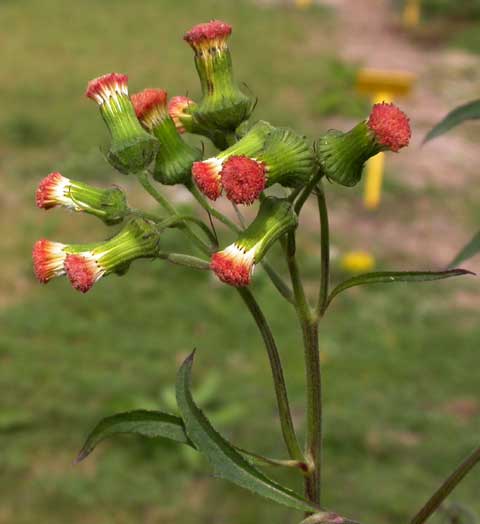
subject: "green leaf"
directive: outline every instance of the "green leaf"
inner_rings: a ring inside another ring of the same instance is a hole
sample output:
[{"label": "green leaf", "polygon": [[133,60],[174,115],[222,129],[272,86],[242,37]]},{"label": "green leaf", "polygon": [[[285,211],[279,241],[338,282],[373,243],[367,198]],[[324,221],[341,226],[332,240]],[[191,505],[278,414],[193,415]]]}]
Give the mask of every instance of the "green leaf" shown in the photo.
[{"label": "green leaf", "polygon": [[294,492],[270,479],[252,465],[226,440],[214,429],[204,414],[196,405],[190,392],[191,372],[195,351],[185,361],[178,372],[176,388],[177,394],[177,403],[186,427],[186,431],[188,436],[197,448],[208,460],[214,469],[215,475],[237,485],[276,502],[303,511],[319,511],[317,506],[305,500]]},{"label": "green leaf", "polygon": [[182,419],[176,416],[158,411],[137,410],[128,412],[121,413],[102,419],[88,436],[84,445],[78,455],[76,461],[78,463],[86,458],[102,440],[117,434],[136,434],[151,438],[161,437],[192,446],[192,444],[186,434],[184,425]]},{"label": "green leaf", "polygon": [[480,119],[480,100],[476,100],[458,107],[452,111],[432,129],[430,131],[424,139],[424,143],[445,133],[454,127],[457,126],[467,120]]},{"label": "green leaf", "polygon": [[471,258],[476,254],[480,253],[480,230],[474,236],[463,248],[457,255],[451,263],[449,267],[455,266]]},{"label": "green leaf", "polygon": [[367,273],[353,277],[339,284],[329,295],[326,306],[327,307],[336,296],[343,291],[354,286],[382,283],[405,282],[421,282],[437,280],[469,274],[474,275],[476,274],[463,269],[452,269],[444,271],[436,272],[423,271],[389,272],[377,272]]}]

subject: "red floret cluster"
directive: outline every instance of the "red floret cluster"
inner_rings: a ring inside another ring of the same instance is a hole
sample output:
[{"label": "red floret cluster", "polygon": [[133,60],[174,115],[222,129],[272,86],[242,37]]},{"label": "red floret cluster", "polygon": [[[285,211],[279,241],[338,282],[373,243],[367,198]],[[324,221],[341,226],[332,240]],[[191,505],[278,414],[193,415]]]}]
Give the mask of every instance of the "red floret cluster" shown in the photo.
[{"label": "red floret cluster", "polygon": [[374,133],[378,143],[383,146],[394,152],[398,152],[402,148],[408,146],[411,136],[411,130],[408,117],[397,107],[393,104],[384,102],[373,106],[368,122],[368,126]]},{"label": "red floret cluster", "polygon": [[196,25],[184,35],[184,40],[194,47],[199,44],[228,37],[232,31],[232,26],[224,22],[217,20],[213,20],[209,22]]},{"label": "red floret cluster", "polygon": [[252,268],[251,264],[244,261],[239,257],[233,256],[223,251],[212,254],[210,265],[211,270],[216,274],[219,279],[223,282],[236,287],[244,287],[249,285],[251,280]]},{"label": "red floret cluster", "polygon": [[37,207],[45,209],[49,209],[58,205],[58,200],[57,195],[59,188],[67,179],[57,172],[54,172],[45,177],[40,183],[37,189],[35,197]]},{"label": "red floret cluster", "polygon": [[128,76],[124,74],[114,73],[110,73],[91,80],[88,84],[85,95],[93,100],[98,101],[96,96],[104,97],[105,93],[126,89],[128,82]]},{"label": "red floret cluster", "polygon": [[216,167],[207,161],[203,161],[201,162],[194,162],[192,168],[192,175],[197,185],[202,192],[204,194],[210,199],[214,201],[222,194],[222,186],[221,177]]},{"label": "red floret cluster", "polygon": [[221,175],[221,181],[227,197],[229,200],[237,204],[252,204],[264,189],[266,184],[265,167],[263,163],[245,156],[232,156],[224,163]]},{"label": "red floret cluster", "polygon": [[42,239],[36,242],[34,246],[32,256],[35,276],[39,282],[46,283],[53,278],[61,275],[65,273],[64,266],[64,262],[66,255],[63,251],[64,245],[59,243],[48,241],[50,240]]},{"label": "red floret cluster", "polygon": [[176,96],[171,98],[168,104],[168,112],[170,116],[173,120],[176,126],[179,133],[185,133],[186,129],[181,121],[181,118],[186,115],[185,110],[190,106],[196,106],[195,102],[189,98],[184,96]]},{"label": "red floret cluster", "polygon": [[159,108],[166,108],[167,100],[167,94],[165,90],[149,88],[137,93],[136,93],[131,96],[131,100],[137,116],[140,120],[154,109]]},{"label": "red floret cluster", "polygon": [[79,254],[68,254],[65,260],[65,270],[72,285],[75,289],[84,293],[90,290],[95,283],[102,275],[102,271],[94,260]]}]

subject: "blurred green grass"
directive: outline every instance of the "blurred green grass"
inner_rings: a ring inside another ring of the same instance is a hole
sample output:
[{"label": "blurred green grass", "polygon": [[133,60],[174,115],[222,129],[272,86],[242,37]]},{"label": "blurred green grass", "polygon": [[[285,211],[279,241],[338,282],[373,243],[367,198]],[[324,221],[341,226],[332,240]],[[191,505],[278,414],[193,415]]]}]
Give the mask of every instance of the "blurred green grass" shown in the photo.
[{"label": "blurred green grass", "polygon": [[[233,50],[236,73],[260,99],[256,115],[281,124],[294,125],[314,136],[327,126],[321,117],[332,113],[354,118],[364,113],[364,102],[353,95],[354,67],[338,60],[331,49],[315,42],[319,31],[328,35],[334,23],[330,11],[318,8],[307,12],[256,7],[248,2],[141,1],[65,2],[57,0],[1,2],[3,56],[0,88],[5,109],[0,114],[0,166],[4,203],[1,217],[9,226],[12,248],[5,252],[3,266],[28,284],[20,296],[5,297],[11,304],[0,312],[0,524],[30,524],[34,522],[107,524],[172,522],[296,522],[301,517],[211,478],[208,468],[200,468],[173,445],[125,437],[101,446],[83,465],[71,465],[87,431],[101,417],[115,411],[165,405],[164,390],[172,385],[180,359],[197,346],[196,385],[208,381],[212,369],[221,370],[221,408],[242,403],[245,415],[227,423],[210,410],[222,431],[238,444],[274,456],[283,456],[266,356],[255,328],[233,290],[216,285],[210,277],[159,263],[137,263],[125,278],[107,278],[85,297],[73,292],[63,279],[42,288],[33,283],[30,264],[30,245],[40,236],[76,241],[106,234],[103,227],[89,219],[53,211],[45,217],[30,204],[37,181],[51,170],[102,184],[114,181],[133,190],[133,182],[112,173],[97,150],[105,140],[105,130],[93,104],[81,96],[88,79],[111,70],[128,71],[132,92],[150,85],[164,87],[172,94],[199,95],[191,53],[180,37],[195,22],[222,17],[234,24]],[[470,281],[353,290],[336,301],[322,328],[322,358],[324,362],[326,411],[325,506],[365,522],[404,522],[473,445],[479,432],[477,367],[480,332],[475,312],[459,304],[456,296],[469,288]],[[254,287],[278,336],[287,372],[296,422],[303,427],[303,377],[300,335],[292,310],[281,302],[259,270]],[[306,242],[301,253],[307,279],[313,282],[319,259]],[[470,479],[455,494],[459,502],[478,505],[476,483]],[[170,235],[165,244],[180,251],[180,240]],[[21,209],[14,222],[9,213]],[[13,204],[5,195],[14,191]]]}]

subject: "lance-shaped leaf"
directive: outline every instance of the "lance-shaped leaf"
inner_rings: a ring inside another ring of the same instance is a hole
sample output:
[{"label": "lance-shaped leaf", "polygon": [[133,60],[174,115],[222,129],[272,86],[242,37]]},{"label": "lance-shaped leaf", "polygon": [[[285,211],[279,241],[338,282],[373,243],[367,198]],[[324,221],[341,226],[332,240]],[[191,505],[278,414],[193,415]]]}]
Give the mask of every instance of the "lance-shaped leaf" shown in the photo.
[{"label": "lance-shaped leaf", "polygon": [[480,232],[477,232],[474,236],[462,249],[448,267],[458,266],[457,265],[471,258],[480,252]]},{"label": "lance-shaped leaf", "polygon": [[194,351],[185,361],[178,372],[176,385],[177,403],[185,424],[187,434],[196,447],[207,459],[214,469],[215,475],[276,502],[301,511],[318,512],[319,508],[301,497],[290,489],[283,486],[268,478],[250,463],[226,440],[216,431],[203,413],[196,405],[190,392],[191,372],[194,356]]},{"label": "lance-shaped leaf", "polygon": [[480,100],[476,100],[458,107],[452,111],[433,128],[427,135],[424,140],[424,143],[443,134],[467,120],[478,119],[480,118]]},{"label": "lance-shaped leaf", "polygon": [[176,416],[158,411],[137,410],[114,415],[101,420],[89,435],[76,460],[77,463],[85,459],[95,448],[101,441],[109,437],[119,434],[135,434],[151,438],[161,437],[192,446],[193,445],[186,435],[185,428],[182,419]]},{"label": "lance-shaped leaf", "polygon": [[336,296],[343,291],[354,286],[382,283],[405,282],[423,282],[444,279],[468,274],[475,275],[471,272],[463,269],[452,269],[438,272],[422,271],[388,272],[375,272],[362,274],[346,280],[333,289],[328,298],[326,308]]}]

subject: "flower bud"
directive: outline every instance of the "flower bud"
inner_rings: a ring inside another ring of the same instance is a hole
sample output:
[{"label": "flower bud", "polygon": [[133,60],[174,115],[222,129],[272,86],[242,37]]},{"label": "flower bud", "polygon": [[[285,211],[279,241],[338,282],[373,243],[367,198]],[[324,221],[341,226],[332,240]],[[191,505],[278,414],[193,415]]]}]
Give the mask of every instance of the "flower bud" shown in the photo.
[{"label": "flower bud", "polygon": [[277,183],[289,187],[303,186],[307,183],[314,171],[316,163],[315,157],[305,138],[288,129],[278,128],[270,133],[265,142],[263,150],[254,158],[240,157],[231,157],[224,163],[221,173],[221,182],[228,199],[237,204],[249,204],[258,198],[263,189]]},{"label": "flower bud", "polygon": [[387,103],[373,105],[372,111],[368,119],[360,123],[347,133],[333,130],[321,137],[318,146],[318,157],[326,176],[330,179],[344,186],[353,186],[360,181],[364,164],[367,160],[380,152],[389,150],[395,152],[408,145],[411,135],[411,131],[408,117],[393,104]]},{"label": "flower bud", "polygon": [[184,96],[173,96],[168,103],[168,112],[174,122],[178,132],[182,134],[185,132],[203,134],[198,132],[198,127],[192,116],[192,114],[198,106],[196,102],[189,98]]},{"label": "flower bud", "polygon": [[90,81],[87,87],[86,96],[95,101],[99,105],[102,116],[111,134],[111,145],[107,156],[110,163],[121,172],[126,174],[139,172],[147,167],[153,160],[158,148],[157,141],[143,129],[138,120],[128,94],[128,76],[120,74],[111,73]]},{"label": "flower bud", "polygon": [[90,290],[93,285],[102,277],[112,273],[124,274],[133,260],[141,258],[150,258],[155,256],[158,250],[159,236],[158,230],[146,220],[136,218],[130,221],[118,234],[108,241],[100,243],[92,248],[67,254],[64,265],[67,276],[74,288],[84,293]]},{"label": "flower bud", "polygon": [[225,134],[222,130],[204,127],[198,122],[194,116],[198,104],[192,100],[184,96],[176,96],[170,99],[168,106],[168,110],[177,128],[178,132],[182,134],[186,132],[203,136],[209,138],[218,149],[225,149],[228,145]]},{"label": "flower bud", "polygon": [[250,130],[247,134],[237,142],[217,155],[201,162],[194,162],[192,169],[192,175],[198,187],[206,196],[212,200],[216,200],[221,194],[223,189],[221,175],[223,164],[232,156],[246,156],[251,157],[257,155],[263,148],[267,138],[274,128],[268,122],[262,121],[258,121]]},{"label": "flower bud", "polygon": [[192,163],[198,160],[202,157],[201,151],[185,143],[179,134],[173,120],[168,113],[167,104],[167,92],[157,89],[146,89],[139,93],[132,95],[132,101],[137,117],[146,129],[156,137],[160,145],[156,158],[153,176],[160,183],[169,185],[190,183],[191,178]]},{"label": "flower bud", "polygon": [[235,242],[223,250],[212,255],[210,266],[212,270],[221,281],[236,287],[248,286],[256,264],[260,262],[274,242],[283,235],[297,226],[297,216],[289,200],[272,197],[267,197],[262,202],[256,217],[246,230],[242,232]]},{"label": "flower bud", "polygon": [[125,195],[119,188],[101,189],[82,183],[71,180],[63,176],[58,171],[50,174],[41,181],[36,192],[36,203],[37,207],[47,210],[57,206],[62,206],[67,208],[76,212],[83,212],[94,215],[102,220],[109,225],[121,222],[128,213],[128,208]]},{"label": "flower bud", "polygon": [[200,126],[210,129],[218,129],[228,132],[233,132],[240,123],[248,118],[253,109],[254,104],[252,99],[241,92],[233,78],[232,61],[227,42],[233,28],[225,22],[215,20],[210,22],[197,25],[185,34],[184,40],[189,43],[195,53],[195,64],[200,80],[203,95],[203,99],[193,113],[194,118]]}]

